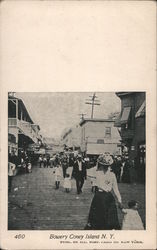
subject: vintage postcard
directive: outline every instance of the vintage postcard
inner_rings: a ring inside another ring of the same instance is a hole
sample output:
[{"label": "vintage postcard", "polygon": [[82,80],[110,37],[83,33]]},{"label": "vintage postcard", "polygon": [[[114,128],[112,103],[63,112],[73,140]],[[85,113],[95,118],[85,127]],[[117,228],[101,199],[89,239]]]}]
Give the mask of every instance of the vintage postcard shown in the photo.
[{"label": "vintage postcard", "polygon": [[1,58],[0,69],[0,114],[1,118],[0,133],[1,150],[0,213],[1,226],[0,237],[0,247],[5,250],[52,249],[156,249],[156,90],[156,5],[155,1],[11,1],[7,0],[0,3],[0,33],[1,39],[0,54]]}]

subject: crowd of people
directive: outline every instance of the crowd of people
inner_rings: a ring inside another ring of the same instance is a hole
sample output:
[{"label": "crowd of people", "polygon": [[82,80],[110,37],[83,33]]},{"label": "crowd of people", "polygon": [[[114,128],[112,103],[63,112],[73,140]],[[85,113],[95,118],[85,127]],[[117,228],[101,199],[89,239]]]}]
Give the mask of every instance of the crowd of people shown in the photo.
[{"label": "crowd of people", "polygon": [[[138,201],[128,201],[128,208],[124,208],[122,202],[122,198],[118,188],[118,183],[136,183],[136,175],[133,162],[129,161],[128,157],[114,156],[114,157],[107,152],[91,160],[86,156],[83,157],[79,152],[77,155],[64,153],[57,153],[51,157],[48,155],[40,155],[38,159],[39,168],[46,168],[51,167],[54,175],[55,189],[59,190],[61,181],[63,181],[63,186],[66,193],[70,193],[72,186],[71,180],[74,179],[76,184],[76,190],[77,194],[76,199],[79,199],[79,195],[83,192],[84,181],[88,178],[90,178],[91,184],[91,190],[94,194],[94,196],[91,204],[87,223],[84,229],[87,230],[109,230],[114,229],[119,230],[120,226],[118,218],[117,207],[116,203],[124,216],[122,227],[121,229],[128,230],[139,230],[144,229],[142,222],[137,210],[138,206]],[[8,183],[9,185],[9,191],[11,191],[12,176],[13,176],[17,166],[25,170],[25,174],[31,172],[31,161],[26,152],[22,152],[18,157],[15,154],[9,155],[9,169],[8,173],[9,179]]]},{"label": "crowd of people", "polygon": [[[87,224],[84,229],[87,230],[113,230],[111,229],[120,230],[142,230],[144,229],[142,221],[138,212],[138,202],[134,200],[128,201],[128,208],[124,208],[121,195],[118,188],[118,183],[122,182],[125,183],[130,183],[133,179],[133,182],[136,177],[132,178],[132,174],[135,174],[133,166],[126,155],[125,157],[117,156],[113,157],[107,152],[92,161],[90,161],[88,157],[84,157],[78,153],[75,157],[70,155],[62,154],[57,154],[49,160],[50,164],[49,165],[53,168],[53,172],[55,176],[55,187],[57,191],[59,189],[61,180],[64,180],[63,187],[65,188],[65,192],[69,193],[72,187],[71,182],[72,179],[75,179],[77,195],[80,195],[83,191],[83,186],[86,179],[90,177],[91,183],[91,191],[95,194],[91,203]],[[121,211],[123,215],[123,220],[122,227],[120,227],[118,216],[117,207],[116,203],[118,203],[118,206]],[[44,157],[39,157],[39,167],[45,167],[44,161]],[[69,170],[72,166],[72,170],[70,173]],[[76,199],[79,199],[79,196],[76,196]]]},{"label": "crowd of people", "polygon": [[32,171],[32,164],[33,160],[31,158],[27,153],[26,151],[21,150],[20,152],[19,150],[18,157],[15,151],[10,151],[12,152],[8,153],[8,191],[11,192],[13,176],[17,175],[19,173],[31,173]]},{"label": "crowd of people", "polygon": [[44,155],[45,156],[39,156],[39,167],[42,168],[49,167],[53,168],[53,172],[55,176],[55,188],[59,190],[60,183],[63,178],[64,180],[64,187],[66,191],[66,192],[70,192],[71,188],[71,178],[74,178],[76,181],[77,194],[83,193],[82,192],[82,188],[85,180],[87,176],[87,169],[89,166],[89,160],[88,162],[86,158],[84,160],[81,155],[82,154],[78,154],[77,156],[65,154],[58,154],[58,153],[52,157],[49,158]]},{"label": "crowd of people", "polygon": [[[76,184],[77,194],[82,193],[82,189],[84,182],[88,177],[91,181],[91,188],[92,192],[96,192],[97,188],[96,177],[98,168],[97,159],[98,157],[94,156],[91,160],[86,156],[83,157],[79,152],[75,156],[73,153],[69,154],[65,153],[58,153],[50,157],[49,155],[40,155],[38,160],[40,168],[47,168],[49,167],[54,168],[53,172],[55,175],[55,181],[56,189],[58,189],[62,178],[68,183],[68,192],[70,191],[71,187],[70,181],[72,177],[76,180]],[[133,161],[129,161],[128,157],[119,155],[115,156],[111,155],[113,161],[110,167],[110,171],[114,173],[118,183],[131,183],[136,184],[136,171],[134,166]],[[70,168],[73,170],[69,172]]]},{"label": "crowd of people", "polygon": [[[92,188],[92,192],[96,192],[96,172],[98,167],[97,166],[97,158],[96,156],[91,159],[90,160],[87,156],[83,156],[79,153],[75,155],[73,153],[69,154],[65,153],[56,153],[56,154],[50,157],[49,155],[40,155],[38,160],[40,169],[41,168],[47,168],[49,167],[54,168],[54,172],[56,181],[56,189],[58,189],[62,176],[65,180],[65,178],[74,178],[76,181],[76,186],[78,195],[82,192],[82,188],[84,183],[84,181],[87,177],[88,176],[91,180]],[[128,157],[127,156],[123,156],[123,157],[119,155],[115,156],[112,155],[113,162],[112,163],[110,167],[110,171],[114,173],[116,177],[117,182],[120,183],[132,183],[136,184],[136,171],[133,162],[129,161]],[[69,169],[72,168],[72,175],[71,173],[69,177]],[[88,170],[88,175],[87,172],[87,168]]]}]

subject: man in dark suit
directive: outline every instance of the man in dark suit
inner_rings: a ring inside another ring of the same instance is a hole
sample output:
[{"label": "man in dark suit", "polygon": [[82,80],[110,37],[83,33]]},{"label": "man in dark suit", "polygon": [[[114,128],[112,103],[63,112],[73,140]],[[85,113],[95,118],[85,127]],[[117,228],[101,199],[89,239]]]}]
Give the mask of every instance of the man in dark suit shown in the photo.
[{"label": "man in dark suit", "polygon": [[67,156],[65,155],[64,155],[61,161],[62,168],[63,172],[63,178],[65,178],[67,169],[69,165]]},{"label": "man in dark suit", "polygon": [[111,166],[112,171],[115,173],[117,180],[117,182],[120,182],[121,166],[122,166],[121,160],[121,156],[117,156],[119,157],[115,158],[113,164]]},{"label": "man in dark suit", "polygon": [[76,161],[74,163],[72,176],[75,178],[76,182],[77,194],[78,194],[82,193],[82,189],[84,182],[84,181],[86,178],[87,177],[86,164],[83,160],[81,155],[78,155]]},{"label": "man in dark suit", "polygon": [[122,182],[125,183],[130,183],[130,170],[129,172],[130,166],[128,158],[124,158],[123,163],[123,169]]}]

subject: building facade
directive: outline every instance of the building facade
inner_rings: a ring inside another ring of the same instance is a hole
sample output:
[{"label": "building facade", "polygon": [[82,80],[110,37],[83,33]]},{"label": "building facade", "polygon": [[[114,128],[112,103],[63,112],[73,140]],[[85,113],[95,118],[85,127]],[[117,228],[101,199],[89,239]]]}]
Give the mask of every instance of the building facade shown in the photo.
[{"label": "building facade", "polygon": [[89,155],[93,155],[97,156],[105,152],[108,152],[114,155],[117,154],[117,155],[121,154],[121,150],[120,143],[121,138],[117,128],[113,126],[115,125],[113,120],[105,119],[84,119],[80,122],[81,130],[81,151],[86,154]]},{"label": "building facade", "polygon": [[9,95],[8,98],[8,150],[10,154],[13,150],[17,156],[18,150],[23,149],[21,150],[26,150],[30,144],[37,143],[41,144],[42,138],[39,132],[41,130],[40,129],[39,125],[35,124],[34,123],[31,118],[25,106],[24,102],[20,99]]},{"label": "building facade", "polygon": [[123,149],[125,149],[128,153],[129,158],[135,165],[136,168],[138,172],[139,179],[143,182],[145,179],[145,159],[146,139],[145,118],[146,97],[146,93],[144,92],[116,92],[116,94],[121,100],[121,113],[118,119],[115,123],[115,126],[117,126],[121,128],[121,133]]}]

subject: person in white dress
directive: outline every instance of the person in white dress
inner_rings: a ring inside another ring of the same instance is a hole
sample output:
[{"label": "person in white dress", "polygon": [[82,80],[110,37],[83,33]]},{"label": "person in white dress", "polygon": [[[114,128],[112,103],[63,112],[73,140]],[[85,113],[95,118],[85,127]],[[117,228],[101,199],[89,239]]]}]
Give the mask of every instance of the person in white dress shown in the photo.
[{"label": "person in white dress", "polygon": [[122,230],[144,230],[144,227],[140,216],[137,210],[138,208],[138,202],[133,200],[128,202],[128,209],[126,209],[122,208],[122,213],[123,211],[124,216],[122,224]]},{"label": "person in white dress", "polygon": [[[111,157],[109,153],[103,153],[105,154],[99,156],[98,161],[98,168],[96,180],[96,184],[98,188],[93,198],[90,209],[87,223],[84,229],[87,230],[113,230],[111,229],[119,230],[120,228],[117,211],[115,196],[120,206],[122,202],[121,196],[119,191],[115,174],[111,171],[111,166],[113,162],[113,158]],[[114,196],[113,197],[112,191],[114,192]]]},{"label": "person in white dress", "polygon": [[28,167],[27,165],[28,173],[30,173],[32,172],[32,166],[31,162],[28,162]]},{"label": "person in white dress", "polygon": [[67,193],[70,192],[71,188],[71,179],[70,174],[66,173],[64,180],[64,186],[65,190]]},{"label": "person in white dress", "polygon": [[54,168],[55,179],[55,183],[56,189],[59,189],[60,182],[62,178],[62,169],[60,165],[56,165],[55,170]]},{"label": "person in white dress", "polygon": [[38,159],[39,163],[39,167],[41,168],[42,167],[43,159],[41,155],[39,157],[39,161]]},{"label": "person in white dress", "polygon": [[16,165],[11,162],[8,162],[8,191],[11,192],[12,184],[12,182],[14,174],[16,167]]}]

